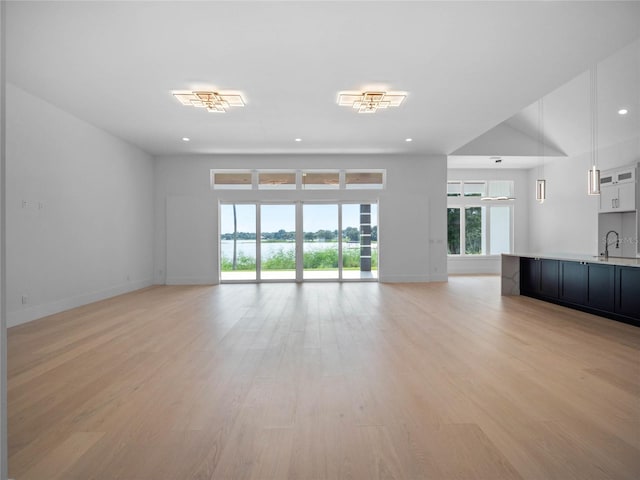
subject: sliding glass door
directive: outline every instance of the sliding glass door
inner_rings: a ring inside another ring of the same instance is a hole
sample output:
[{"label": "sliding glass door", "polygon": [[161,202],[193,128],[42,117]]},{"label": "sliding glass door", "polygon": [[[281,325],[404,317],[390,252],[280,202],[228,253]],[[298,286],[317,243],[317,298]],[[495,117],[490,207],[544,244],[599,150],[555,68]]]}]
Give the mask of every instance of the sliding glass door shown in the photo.
[{"label": "sliding glass door", "polygon": [[288,204],[275,205],[269,204],[261,204],[260,209],[260,225],[261,229],[260,244],[260,275],[262,280],[296,280],[296,204]]},{"label": "sliding glass door", "polygon": [[283,204],[220,204],[220,281],[301,281],[372,280],[378,279],[378,228],[376,203],[318,203],[295,202]]},{"label": "sliding glass door", "polygon": [[303,236],[304,240],[303,255],[304,262],[303,275],[304,280],[315,279],[339,279],[339,273],[339,204],[303,204]]},{"label": "sliding glass door", "polygon": [[220,281],[234,280],[239,281],[253,281],[257,280],[256,260],[257,256],[256,247],[256,218],[256,204],[222,204],[220,208]]}]

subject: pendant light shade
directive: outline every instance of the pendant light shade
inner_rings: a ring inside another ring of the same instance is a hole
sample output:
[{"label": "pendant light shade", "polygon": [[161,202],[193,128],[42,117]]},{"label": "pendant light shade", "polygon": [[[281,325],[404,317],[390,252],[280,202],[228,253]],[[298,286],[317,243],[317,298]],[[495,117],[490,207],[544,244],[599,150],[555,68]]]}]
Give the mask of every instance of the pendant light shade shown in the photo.
[{"label": "pendant light shade", "polygon": [[542,179],[538,179],[537,181],[536,179],[536,199],[539,203],[543,204],[546,198],[546,180]]},{"label": "pendant light shade", "polygon": [[588,170],[588,195],[600,195],[600,172],[595,165],[591,165],[593,166]]}]

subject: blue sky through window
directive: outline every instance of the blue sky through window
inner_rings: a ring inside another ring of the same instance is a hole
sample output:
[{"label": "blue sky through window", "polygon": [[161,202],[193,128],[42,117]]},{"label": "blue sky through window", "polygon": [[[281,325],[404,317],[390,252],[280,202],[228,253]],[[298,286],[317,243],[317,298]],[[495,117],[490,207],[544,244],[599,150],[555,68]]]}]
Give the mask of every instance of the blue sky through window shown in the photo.
[{"label": "blue sky through window", "polygon": [[[282,229],[286,231],[295,231],[295,205],[290,204],[286,205],[268,205],[268,210],[264,210],[261,219],[262,232],[276,232]],[[314,232],[318,230],[326,228],[327,223],[337,223],[335,204],[314,204],[313,215],[309,218],[305,218],[305,224],[306,230]],[[249,204],[236,204],[238,232],[255,232],[256,222],[256,206]],[[360,220],[359,213],[359,204],[345,204],[343,210],[343,230],[350,226],[358,229]],[[221,234],[233,233],[233,207],[229,204],[222,204],[221,209]],[[377,216],[377,204],[372,204],[372,220],[375,225]]]}]

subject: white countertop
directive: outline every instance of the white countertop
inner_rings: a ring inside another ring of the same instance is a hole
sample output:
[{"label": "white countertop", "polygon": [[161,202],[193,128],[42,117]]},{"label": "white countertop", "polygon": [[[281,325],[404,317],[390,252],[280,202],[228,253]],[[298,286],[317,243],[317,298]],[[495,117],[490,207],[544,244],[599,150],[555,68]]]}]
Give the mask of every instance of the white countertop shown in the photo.
[{"label": "white countertop", "polygon": [[536,258],[549,259],[570,261],[583,262],[627,266],[640,267],[640,258],[635,258],[609,257],[606,261],[603,256],[599,256],[581,255],[565,253],[555,254],[525,253],[515,253],[511,254],[503,254],[501,255],[516,257]]}]

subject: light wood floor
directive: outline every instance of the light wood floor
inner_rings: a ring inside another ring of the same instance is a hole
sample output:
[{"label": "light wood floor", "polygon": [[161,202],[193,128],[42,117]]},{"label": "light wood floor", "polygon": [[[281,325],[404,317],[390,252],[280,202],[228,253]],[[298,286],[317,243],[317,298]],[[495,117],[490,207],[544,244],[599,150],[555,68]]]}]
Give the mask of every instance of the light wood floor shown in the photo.
[{"label": "light wood floor", "polygon": [[497,277],[453,277],[448,284],[275,284],[204,287],[155,287],[93,304],[9,330],[9,475],[16,480],[344,479],[640,479],[640,329],[523,297],[500,297]]}]

